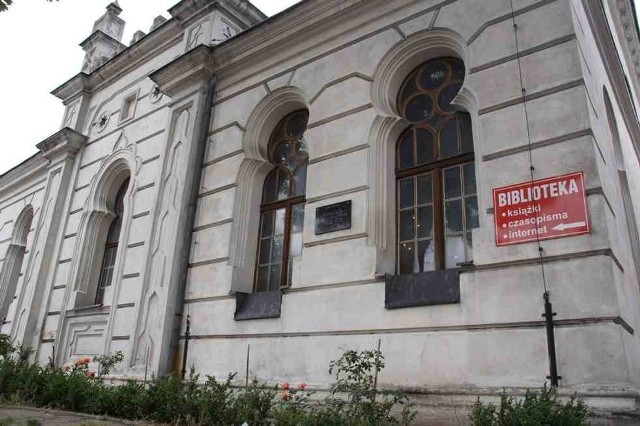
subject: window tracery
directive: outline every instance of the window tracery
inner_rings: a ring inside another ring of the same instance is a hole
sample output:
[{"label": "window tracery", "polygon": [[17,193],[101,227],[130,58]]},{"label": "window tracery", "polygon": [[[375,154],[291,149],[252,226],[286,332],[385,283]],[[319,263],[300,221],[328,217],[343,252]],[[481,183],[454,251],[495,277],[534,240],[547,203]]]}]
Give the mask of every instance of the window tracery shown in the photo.
[{"label": "window tracery", "polygon": [[479,226],[478,203],[477,199],[471,119],[468,113],[456,110],[452,102],[462,87],[465,75],[464,63],[456,58],[439,58],[422,64],[412,71],[401,86],[398,99],[398,111],[411,124],[401,135],[396,146],[397,212],[397,273],[407,274],[452,268],[471,259],[473,246],[471,230]]},{"label": "window tracery", "polygon": [[292,259],[302,254],[302,239],[308,158],[307,144],[304,138],[309,116],[308,109],[294,111],[279,122],[271,136],[268,148],[269,160],[275,167],[266,177],[263,189],[258,247],[255,276],[255,292],[275,290],[291,285]]}]

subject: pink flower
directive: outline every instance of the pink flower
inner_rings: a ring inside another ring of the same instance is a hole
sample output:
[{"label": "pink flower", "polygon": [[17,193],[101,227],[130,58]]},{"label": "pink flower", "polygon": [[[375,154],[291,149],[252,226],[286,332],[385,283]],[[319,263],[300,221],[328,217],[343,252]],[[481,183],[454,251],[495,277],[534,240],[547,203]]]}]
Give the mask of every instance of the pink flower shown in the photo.
[{"label": "pink flower", "polygon": [[63,369],[64,369],[65,372],[67,372],[72,368],[68,365],[64,365]]},{"label": "pink flower", "polygon": [[281,388],[284,390],[289,390],[290,388],[290,383],[287,381],[286,381],[282,383]]},{"label": "pink flower", "polygon": [[95,372],[94,372],[91,370],[87,370],[85,374],[86,374],[87,377],[91,378],[95,377]]},{"label": "pink flower", "polygon": [[302,382],[298,384],[298,389],[304,391],[306,390],[308,386],[307,383],[303,382]]},{"label": "pink flower", "polygon": [[283,390],[281,393],[281,398],[284,402],[285,401],[289,398],[289,392],[287,390]]}]

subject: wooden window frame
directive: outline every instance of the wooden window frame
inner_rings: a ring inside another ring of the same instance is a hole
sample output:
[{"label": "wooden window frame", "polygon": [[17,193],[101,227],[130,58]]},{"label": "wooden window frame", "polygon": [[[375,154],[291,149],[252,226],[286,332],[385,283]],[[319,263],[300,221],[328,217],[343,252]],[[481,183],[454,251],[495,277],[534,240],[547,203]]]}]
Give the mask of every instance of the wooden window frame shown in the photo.
[{"label": "wooden window frame", "polygon": [[[462,120],[462,114],[468,114],[463,111],[444,111],[439,104],[439,95],[442,90],[453,84],[462,82],[456,78],[452,62],[448,62],[449,76],[435,89],[426,89],[420,88],[419,79],[423,70],[427,68],[431,62],[444,61],[460,61],[456,58],[441,57],[421,64],[410,72],[400,88],[398,98],[398,109],[403,115],[410,101],[421,95],[431,95],[433,111],[426,121],[411,123],[401,134],[396,142],[394,153],[395,175],[396,181],[395,220],[396,237],[394,242],[395,246],[395,255],[396,273],[400,275],[400,216],[402,210],[400,206],[400,182],[405,179],[419,177],[430,173],[432,177],[433,233],[432,238],[434,246],[434,265],[436,271],[446,270],[446,244],[445,199],[443,179],[443,173],[445,169],[471,163],[475,165],[475,156],[474,151],[461,153],[451,157],[441,158],[441,133],[444,128],[445,123],[453,119]],[[400,146],[409,132],[413,132],[412,139],[414,165],[418,160],[416,133],[419,128],[429,131],[433,138],[433,160],[427,163],[405,168],[400,168]],[[463,150],[463,136],[460,123],[457,127],[458,135],[459,151]],[[428,122],[433,119],[436,115],[441,116],[438,129],[434,129]],[[405,93],[408,84],[412,83],[412,78],[416,89],[413,93]],[[417,209],[417,185],[414,185],[414,203],[413,210]],[[416,216],[414,224],[414,244],[418,239],[415,232]],[[462,213],[463,226],[466,226],[466,215]],[[477,196],[477,181],[476,183],[476,198]],[[463,203],[465,198],[463,193],[462,197]],[[418,250],[417,243],[414,250]],[[462,235],[469,231],[465,230]]]},{"label": "wooden window frame", "polygon": [[[295,173],[301,167],[308,168],[308,156],[305,162],[300,163],[292,170],[282,165],[278,165],[267,174],[264,181],[261,196],[260,217],[258,235],[258,243],[256,249],[256,258],[254,272],[253,292],[258,292],[260,261],[260,248],[262,240],[262,225],[265,214],[285,209],[283,243],[279,289],[289,288],[289,270],[291,238],[293,223],[293,210],[296,205],[306,206],[306,180],[304,187],[304,194],[295,195]],[[265,202],[264,200],[268,185],[274,175],[278,183],[278,173],[286,172],[289,183],[289,196],[285,199]],[[275,165],[274,157],[277,146],[282,141],[277,131],[283,129],[288,120],[295,115],[304,112],[308,121],[308,109],[298,109],[284,116],[276,126],[270,138],[268,150],[270,161]],[[297,143],[304,140],[304,133],[307,129],[305,124],[305,129]],[[305,180],[307,171],[305,169]]]},{"label": "wooden window frame", "polygon": [[[446,257],[445,254],[445,246],[444,199],[443,171],[448,168],[457,166],[461,166],[470,163],[474,163],[474,153],[466,153],[460,155],[407,169],[396,169],[396,202],[395,206],[396,214],[396,239],[395,243],[396,259],[396,270],[399,271],[399,265],[400,255],[398,247],[399,245],[400,221],[400,192],[399,188],[401,179],[413,178],[430,173],[432,174],[433,190],[433,228],[434,256],[435,270],[444,270]],[[418,188],[414,188],[414,197],[416,189]]]},{"label": "wooden window frame", "polygon": [[[270,212],[274,212],[281,209],[285,209],[285,213],[283,241],[283,251],[281,265],[280,289],[289,287],[288,283],[290,242],[292,226],[292,214],[294,206],[300,204],[306,205],[306,196],[296,197],[269,203],[262,203],[260,210],[260,224],[262,224],[262,219],[264,214]],[[253,291],[257,293],[258,285],[259,255],[260,255],[260,234],[256,252],[256,266],[254,276],[254,282]],[[264,186],[269,181],[268,177],[279,169],[275,169],[266,177]]]},{"label": "wooden window frame", "polygon": [[[103,305],[105,292],[107,287],[111,286],[114,279],[114,275],[118,253],[119,244],[123,225],[123,211],[118,212],[118,205],[120,202],[124,210],[124,196],[129,185],[130,179],[126,178],[119,188],[115,199],[114,208],[116,216],[111,222],[107,234],[98,279],[96,290],[96,294],[94,302],[95,305]],[[107,253],[115,248],[115,255],[110,263],[108,262]],[[114,231],[114,227],[120,222],[117,231],[117,238],[113,239],[111,238]],[[108,269],[111,269],[111,277],[107,283],[105,276]]]}]

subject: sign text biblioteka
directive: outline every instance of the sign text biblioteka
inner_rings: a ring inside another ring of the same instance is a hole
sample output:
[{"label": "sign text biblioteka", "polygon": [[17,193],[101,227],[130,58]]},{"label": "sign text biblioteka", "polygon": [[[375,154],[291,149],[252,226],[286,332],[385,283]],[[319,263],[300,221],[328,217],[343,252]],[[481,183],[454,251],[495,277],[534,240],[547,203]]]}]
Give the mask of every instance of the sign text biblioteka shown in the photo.
[{"label": "sign text biblioteka", "polygon": [[498,188],[493,190],[495,213],[495,236],[497,245],[501,246],[541,240],[585,234],[590,232],[587,210],[583,173],[579,172]]}]

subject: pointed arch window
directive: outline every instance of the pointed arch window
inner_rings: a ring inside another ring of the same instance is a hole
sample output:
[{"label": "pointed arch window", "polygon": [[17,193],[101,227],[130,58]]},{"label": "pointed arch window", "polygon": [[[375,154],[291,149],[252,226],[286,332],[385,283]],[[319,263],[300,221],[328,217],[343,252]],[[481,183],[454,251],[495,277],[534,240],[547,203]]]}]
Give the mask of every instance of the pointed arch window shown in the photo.
[{"label": "pointed arch window", "polygon": [[398,108],[401,114],[411,125],[400,136],[396,146],[397,212],[397,273],[408,274],[453,268],[472,259],[472,229],[479,226],[478,203],[477,199],[471,119],[468,113],[457,110],[451,103],[462,87],[465,75],[464,63],[454,58],[438,58],[421,65],[411,72],[402,85],[398,99]]},{"label": "pointed arch window", "polygon": [[115,217],[112,221],[109,228],[104,249],[104,252],[98,282],[95,301],[96,306],[104,304],[104,296],[106,288],[110,286],[113,280],[114,268],[118,250],[120,234],[122,226],[122,220],[124,209],[124,196],[129,184],[129,178],[127,178],[118,190],[115,200],[114,209]]},{"label": "pointed arch window", "polygon": [[302,239],[308,158],[307,146],[304,138],[309,116],[308,110],[302,109],[289,114],[279,122],[271,136],[268,148],[269,160],[275,167],[266,177],[263,189],[260,226],[254,288],[256,292],[271,291],[290,286],[291,281],[293,258],[302,255]]}]

